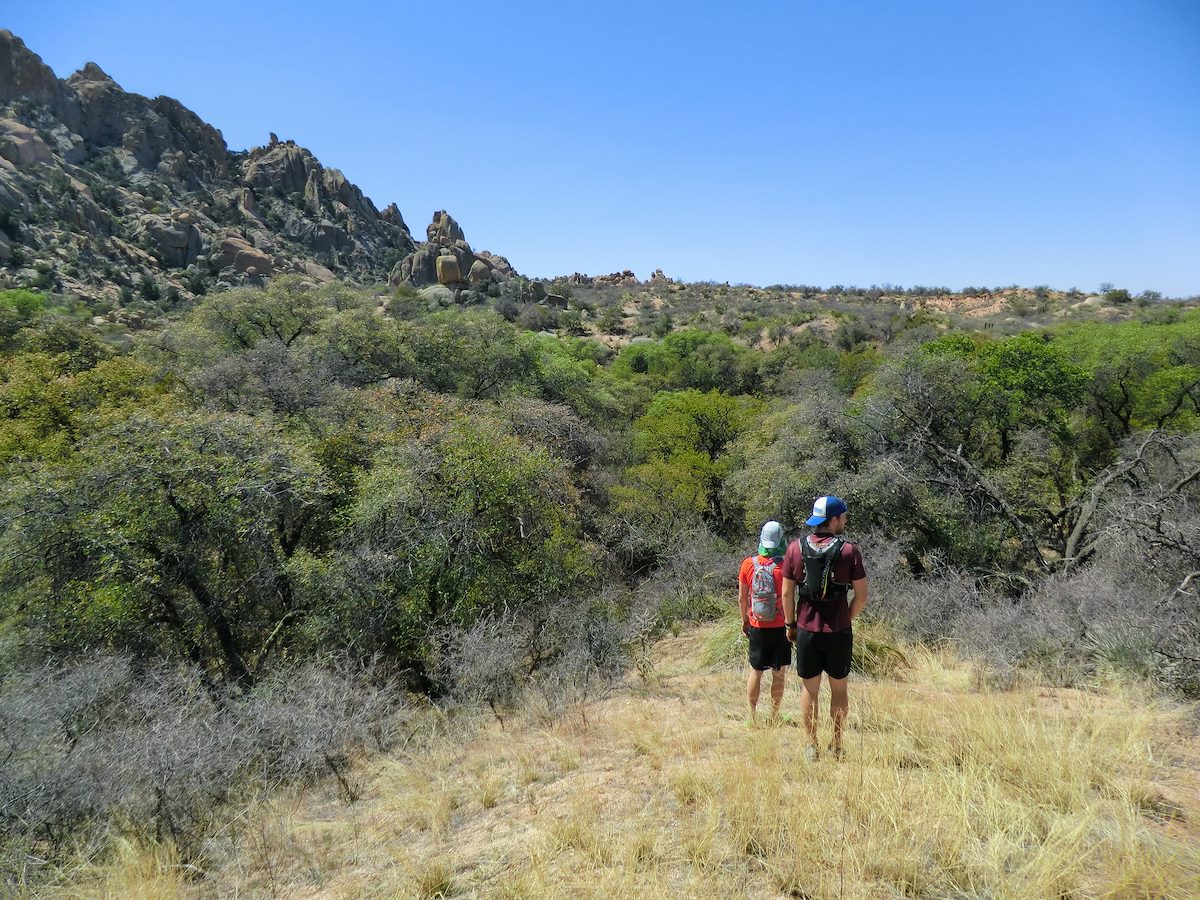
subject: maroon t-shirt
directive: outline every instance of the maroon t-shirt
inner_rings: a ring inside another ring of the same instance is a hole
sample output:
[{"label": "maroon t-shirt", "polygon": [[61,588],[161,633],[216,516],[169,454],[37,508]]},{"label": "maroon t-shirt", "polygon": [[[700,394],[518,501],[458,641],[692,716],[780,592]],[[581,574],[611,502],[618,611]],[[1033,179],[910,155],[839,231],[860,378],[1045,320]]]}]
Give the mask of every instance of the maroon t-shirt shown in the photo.
[{"label": "maroon t-shirt", "polygon": [[[790,579],[799,585],[796,598],[796,620],[798,628],[810,632],[842,632],[851,628],[851,622],[848,599],[828,599],[811,603],[802,596],[802,587],[805,581],[803,551],[800,541],[804,538],[791,542],[786,552],[782,568],[784,578]],[[866,577],[861,554],[857,546],[846,542],[834,563],[831,581],[848,585],[855,581]],[[818,546],[823,546],[834,539],[833,534],[819,532],[813,535]]]}]

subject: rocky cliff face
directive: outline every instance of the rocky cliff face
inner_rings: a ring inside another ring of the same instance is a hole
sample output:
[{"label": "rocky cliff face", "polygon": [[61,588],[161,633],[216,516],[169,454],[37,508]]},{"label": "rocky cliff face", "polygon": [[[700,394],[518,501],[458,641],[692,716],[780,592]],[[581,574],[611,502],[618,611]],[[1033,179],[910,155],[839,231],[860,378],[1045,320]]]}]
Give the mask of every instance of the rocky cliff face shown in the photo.
[{"label": "rocky cliff face", "polygon": [[472,252],[457,224],[443,212],[444,226],[429,231],[418,246],[394,203],[381,211],[338,170],[324,167],[308,150],[272,135],[266,145],[244,152],[230,151],[220,133],[171,97],[148,98],[125,91],[93,62],[63,81],[13,34],[0,29],[0,287],[25,284],[72,293],[88,300],[110,299],[117,305],[147,278],[178,297],[275,275],[297,272],[321,280],[342,277],[361,282],[395,280],[404,267],[413,283],[437,283],[437,256],[454,255],[460,283],[512,273],[504,258]]}]

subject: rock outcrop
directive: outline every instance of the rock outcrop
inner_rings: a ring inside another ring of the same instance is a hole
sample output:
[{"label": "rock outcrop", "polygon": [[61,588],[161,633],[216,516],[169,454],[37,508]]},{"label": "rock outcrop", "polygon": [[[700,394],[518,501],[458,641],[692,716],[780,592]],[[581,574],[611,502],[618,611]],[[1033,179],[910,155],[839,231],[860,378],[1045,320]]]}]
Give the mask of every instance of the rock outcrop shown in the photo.
[{"label": "rock outcrop", "polygon": [[635,274],[630,270],[623,271],[600,276],[591,276],[577,272],[558,280],[562,280],[569,284],[584,286],[596,285],[605,286],[638,285],[640,283]]},{"label": "rock outcrop", "polygon": [[[145,275],[169,283],[186,296],[202,281],[233,284],[291,271],[324,281],[336,277],[375,283],[391,274],[396,260],[410,258],[418,249],[395,203],[381,211],[337,169],[324,167],[307,149],[271,134],[267,145],[244,152],[230,151],[221,133],[171,97],[148,98],[127,91],[93,62],[61,80],[9,30],[0,32],[0,227],[0,261],[6,268],[0,275],[17,285],[44,276],[47,265],[60,289],[85,297],[117,298],[121,284]],[[449,215],[435,230],[438,249],[417,268],[423,284],[437,283],[436,261],[446,243],[464,278],[476,259]]]},{"label": "rock outcrop", "polygon": [[200,230],[192,223],[190,214],[182,212],[175,217],[148,215],[141,219],[134,234],[138,237],[145,235],[157,249],[160,262],[167,267],[176,268],[184,268],[194,263],[204,249],[204,243]]},{"label": "rock outcrop", "polygon": [[433,213],[431,222],[426,229],[427,239],[394,267],[388,282],[393,286],[407,283],[418,288],[436,284],[448,285],[468,282],[476,287],[517,276],[507,259],[485,251],[475,252],[466,240],[463,230],[454,218],[443,209]]},{"label": "rock outcrop", "polygon": [[265,276],[273,273],[274,264],[271,258],[238,235],[229,235],[221,241],[212,259],[212,264],[218,269],[229,267],[240,273]]}]

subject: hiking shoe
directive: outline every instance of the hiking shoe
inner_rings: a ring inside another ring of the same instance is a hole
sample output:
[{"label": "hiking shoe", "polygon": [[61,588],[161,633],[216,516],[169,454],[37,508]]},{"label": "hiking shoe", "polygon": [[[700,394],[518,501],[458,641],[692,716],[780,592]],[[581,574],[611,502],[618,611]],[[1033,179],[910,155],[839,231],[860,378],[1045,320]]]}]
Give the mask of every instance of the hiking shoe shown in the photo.
[{"label": "hiking shoe", "polygon": [[840,761],[844,760],[845,756],[844,748],[830,746],[829,752],[835,760]]},{"label": "hiking shoe", "polygon": [[820,755],[819,750],[815,745],[809,745],[805,747],[804,754],[806,762],[812,763],[817,761]]}]

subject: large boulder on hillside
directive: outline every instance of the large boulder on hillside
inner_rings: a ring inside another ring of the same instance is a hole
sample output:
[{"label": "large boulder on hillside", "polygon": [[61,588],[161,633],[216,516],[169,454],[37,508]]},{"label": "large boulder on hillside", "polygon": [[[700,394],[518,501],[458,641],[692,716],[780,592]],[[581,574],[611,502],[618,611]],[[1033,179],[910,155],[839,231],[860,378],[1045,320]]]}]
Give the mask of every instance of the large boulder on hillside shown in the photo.
[{"label": "large boulder on hillside", "polygon": [[513,277],[516,273],[508,260],[503,256],[484,250],[476,252],[476,256],[480,259],[484,260],[495,272],[504,277]]},{"label": "large boulder on hillside", "polygon": [[161,263],[167,267],[184,268],[194,263],[203,250],[203,238],[199,230],[190,220],[190,216],[184,213],[179,220],[161,216],[146,215],[141,218],[134,232],[135,236],[146,235],[157,249],[157,255]]},{"label": "large boulder on hillside", "polygon": [[41,164],[53,164],[55,160],[52,150],[35,130],[14,120],[8,119],[0,119],[0,155],[18,167],[25,168]]},{"label": "large boulder on hillside", "polygon": [[349,181],[339,169],[322,169],[322,185],[327,196],[331,197],[335,205],[340,204],[351,212],[356,213],[367,221],[376,222],[379,218],[379,213],[372,202],[362,192],[358,187]]},{"label": "large boulder on hillside", "polygon": [[394,287],[406,282],[419,287],[438,283],[436,268],[436,260],[438,256],[438,248],[425,245],[396,265],[389,279],[389,284]]},{"label": "large boulder on hillside", "polygon": [[304,202],[306,210],[313,215],[320,215],[323,204],[323,195],[318,174],[315,170],[310,170],[304,188]]},{"label": "large boulder on hillside", "polygon": [[321,220],[315,227],[310,243],[311,247],[319,253],[327,254],[333,251],[345,250],[353,247],[353,242],[342,228],[328,220]]},{"label": "large boulder on hillside", "polygon": [[6,262],[11,258],[12,244],[11,239],[2,231],[0,231],[0,261]]},{"label": "large boulder on hillside", "polygon": [[467,280],[473,285],[483,284],[491,280],[492,276],[492,270],[484,260],[478,258],[472,265],[469,271]]},{"label": "large boulder on hillside", "polygon": [[11,210],[26,209],[30,202],[18,183],[17,170],[13,165],[2,157],[0,157],[0,205]]},{"label": "large boulder on hillside", "polygon": [[442,255],[437,257],[436,264],[437,281],[443,285],[449,285],[461,283],[462,279],[458,259],[451,255]]},{"label": "large boulder on hillside", "polygon": [[220,241],[217,251],[213,254],[212,263],[218,270],[230,267],[243,274],[253,267],[256,275],[265,276],[272,274],[274,266],[272,258],[256,248],[243,238],[235,234],[224,238]]},{"label": "large boulder on hillside", "polygon": [[434,212],[431,224],[427,226],[427,238],[429,242],[445,245],[449,245],[459,241],[465,242],[465,234],[457,222],[444,209]]},{"label": "large boulder on hillside", "polygon": [[430,309],[435,309],[449,306],[453,304],[455,299],[454,292],[442,285],[430,285],[418,291],[418,295],[429,303]]},{"label": "large boulder on hillside", "polygon": [[458,241],[452,246],[443,248],[441,251],[442,256],[450,255],[454,256],[457,260],[459,272],[465,277],[478,259],[465,241]]}]

